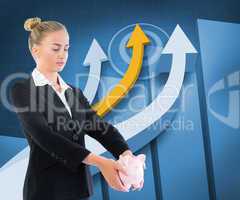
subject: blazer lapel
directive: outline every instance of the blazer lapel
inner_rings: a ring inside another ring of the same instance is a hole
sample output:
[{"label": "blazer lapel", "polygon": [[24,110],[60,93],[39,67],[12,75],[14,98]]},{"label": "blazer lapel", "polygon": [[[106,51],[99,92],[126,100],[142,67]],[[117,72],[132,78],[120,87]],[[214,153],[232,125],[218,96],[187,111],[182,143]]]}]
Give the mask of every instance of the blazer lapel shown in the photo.
[{"label": "blazer lapel", "polygon": [[74,89],[69,88],[67,89],[66,89],[64,94],[67,102],[70,108],[72,116],[72,118],[75,118],[75,112],[74,108],[75,102],[75,96],[73,90]]},{"label": "blazer lapel", "polygon": [[67,100],[70,106],[73,118],[80,121],[81,123],[83,122],[81,121],[86,119],[86,110],[84,106],[81,102],[80,97],[80,92],[79,94],[78,89],[71,85],[72,89],[70,88],[67,89],[65,93],[66,95]]}]

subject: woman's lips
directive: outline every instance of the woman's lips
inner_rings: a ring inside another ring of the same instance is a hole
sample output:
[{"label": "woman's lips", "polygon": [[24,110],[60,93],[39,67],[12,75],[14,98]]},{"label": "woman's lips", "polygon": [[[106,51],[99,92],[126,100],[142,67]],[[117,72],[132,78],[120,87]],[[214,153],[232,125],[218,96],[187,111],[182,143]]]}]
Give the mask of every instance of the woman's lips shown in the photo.
[{"label": "woman's lips", "polygon": [[57,65],[64,65],[64,62],[57,62]]}]

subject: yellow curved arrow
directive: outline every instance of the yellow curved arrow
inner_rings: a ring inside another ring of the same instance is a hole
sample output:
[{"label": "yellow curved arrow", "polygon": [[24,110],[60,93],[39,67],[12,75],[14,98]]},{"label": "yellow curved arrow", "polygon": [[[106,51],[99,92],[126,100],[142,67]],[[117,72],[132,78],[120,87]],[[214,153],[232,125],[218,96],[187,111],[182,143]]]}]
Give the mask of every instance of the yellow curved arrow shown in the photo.
[{"label": "yellow curved arrow", "polygon": [[133,32],[126,46],[128,48],[133,48],[132,58],[130,62],[129,66],[124,76],[114,88],[100,101],[91,107],[95,110],[100,117],[104,116],[109,111],[120,102],[121,99],[125,96],[135,83],[140,73],[142,66],[143,57],[144,53],[144,45],[149,44],[150,42],[149,38],[147,37],[141,28],[137,23],[136,25]]}]

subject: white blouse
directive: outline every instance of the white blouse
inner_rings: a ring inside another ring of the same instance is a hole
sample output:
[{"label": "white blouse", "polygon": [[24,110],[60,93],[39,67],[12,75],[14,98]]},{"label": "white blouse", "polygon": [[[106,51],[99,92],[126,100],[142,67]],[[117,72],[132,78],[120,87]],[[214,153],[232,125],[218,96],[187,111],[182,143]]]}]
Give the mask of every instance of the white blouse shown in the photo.
[{"label": "white blouse", "polygon": [[64,94],[66,90],[66,89],[70,88],[72,89],[68,84],[67,85],[58,73],[58,76],[60,85],[62,90],[60,91],[62,92],[57,91],[52,85],[50,81],[35,67],[32,73],[33,81],[34,79],[34,84],[37,86],[43,86],[47,84],[49,84],[54,90],[58,95],[68,111],[71,117],[72,117],[71,109],[70,108],[67,101],[65,96]]}]

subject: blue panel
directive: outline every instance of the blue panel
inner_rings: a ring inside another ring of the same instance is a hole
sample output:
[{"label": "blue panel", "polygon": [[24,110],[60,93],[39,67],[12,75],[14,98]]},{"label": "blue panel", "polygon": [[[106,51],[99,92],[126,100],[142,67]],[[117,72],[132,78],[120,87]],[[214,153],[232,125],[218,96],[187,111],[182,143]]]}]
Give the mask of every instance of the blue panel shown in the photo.
[{"label": "blue panel", "polygon": [[102,200],[102,194],[101,185],[101,181],[100,174],[97,174],[93,176],[93,188],[94,186],[93,197],[92,195],[91,200]]},{"label": "blue panel", "polygon": [[240,59],[239,52],[240,42],[239,38],[240,32],[240,25],[238,24],[220,22],[205,20],[198,20],[199,35],[201,50],[202,66],[204,85],[203,89],[206,95],[206,108],[208,116],[209,132],[212,146],[213,162],[216,190],[218,199],[227,200],[239,199],[240,193],[240,175],[239,171],[240,165],[239,149],[240,143],[240,137],[239,133],[240,123],[240,107],[239,109],[240,95],[239,89],[240,83],[240,76],[239,72],[240,68]]},{"label": "blue panel", "polygon": [[159,161],[161,176],[163,196],[163,199],[172,200],[180,199],[189,200],[195,199],[198,200],[208,200],[208,190],[207,185],[206,170],[204,162],[204,158],[201,126],[200,123],[200,118],[198,98],[196,83],[196,78],[194,74],[190,73],[185,76],[185,78],[181,98],[182,103],[176,117],[174,118],[170,127],[166,132],[159,136],[158,141]]}]

